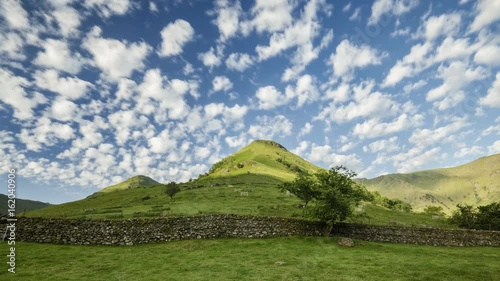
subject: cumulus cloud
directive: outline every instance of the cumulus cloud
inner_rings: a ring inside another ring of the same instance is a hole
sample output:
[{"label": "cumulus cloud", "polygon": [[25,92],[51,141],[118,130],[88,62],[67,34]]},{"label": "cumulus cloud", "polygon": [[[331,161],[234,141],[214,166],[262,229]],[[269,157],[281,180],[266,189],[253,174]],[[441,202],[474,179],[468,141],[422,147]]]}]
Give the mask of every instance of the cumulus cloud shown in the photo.
[{"label": "cumulus cloud", "polygon": [[432,16],[428,18],[422,27],[423,29],[418,32],[427,40],[432,40],[436,39],[441,36],[446,36],[453,35],[457,33],[460,27],[461,21],[461,15],[457,13],[452,13],[448,14],[444,14],[437,16]]},{"label": "cumulus cloud", "polygon": [[3,42],[0,46],[0,58],[4,57],[5,55],[6,59],[18,60],[24,60],[26,57],[22,51],[24,47],[24,41],[17,33],[13,32],[9,32],[7,33],[0,33],[0,42]]},{"label": "cumulus cloud", "polygon": [[500,108],[500,73],[496,73],[496,79],[493,83],[486,96],[480,99],[479,103],[484,106],[486,106],[496,108]]},{"label": "cumulus cloud", "polygon": [[102,30],[98,27],[93,27],[83,42],[83,47],[89,51],[93,56],[95,65],[103,71],[105,77],[113,81],[116,81],[123,77],[130,77],[133,71],[139,71],[145,68],[144,60],[151,50],[151,48],[146,42],[134,43],[130,43],[124,40],[108,39],[101,37]]},{"label": "cumulus cloud", "polygon": [[101,15],[106,18],[110,17],[114,15],[123,15],[127,13],[132,6],[129,0],[88,0],[83,3],[83,5],[90,9],[94,9]]},{"label": "cumulus cloud", "polygon": [[417,6],[419,2],[418,0],[376,0],[373,4],[371,10],[371,15],[368,21],[368,25],[373,25],[378,23],[384,15],[388,15],[388,16],[392,15],[398,17],[404,14],[409,12]]},{"label": "cumulus cloud", "polygon": [[27,29],[29,26],[28,13],[23,9],[21,1],[11,0],[5,0],[0,3],[0,14],[7,22],[10,27],[14,29]]},{"label": "cumulus cloud", "polygon": [[266,0],[257,0],[252,8],[252,12],[253,18],[249,24],[251,28],[255,28],[259,33],[264,32],[275,32],[280,31],[290,25],[292,21],[292,17],[291,13],[293,8],[292,4],[287,0],[268,1]]},{"label": "cumulus cloud", "polygon": [[366,45],[357,46],[352,44],[349,40],[345,39],[336,47],[336,51],[330,57],[329,62],[333,68],[333,74],[335,78],[341,78],[344,80],[348,81],[353,79],[354,70],[358,68],[363,68],[368,66],[381,64],[381,59],[387,55],[380,52]]},{"label": "cumulus cloud", "polygon": [[479,0],[475,7],[476,12],[476,16],[474,20],[470,26],[470,31],[478,31],[487,26],[499,20],[500,20],[500,13],[497,12],[500,10],[500,2],[496,0]]},{"label": "cumulus cloud", "polygon": [[239,18],[242,12],[241,7],[239,1],[235,1],[232,6],[230,1],[222,0],[216,2],[215,5],[216,6],[215,10],[217,17],[214,22],[217,25],[220,35],[219,41],[220,40],[224,42],[236,34],[238,30],[239,24]]},{"label": "cumulus cloud", "polygon": [[250,126],[248,132],[250,136],[256,139],[275,139],[278,137],[282,138],[291,135],[293,126],[292,122],[283,115],[279,115],[272,117],[265,115],[263,116],[258,116],[256,119],[257,123]]},{"label": "cumulus cloud", "polygon": [[36,65],[48,68],[54,68],[54,69],[67,72],[71,74],[75,74],[79,73],[81,68],[85,61],[79,53],[72,53],[69,48],[66,41],[60,40],[51,39],[47,39],[43,44],[43,51],[39,51],[34,61]]},{"label": "cumulus cloud", "polygon": [[41,88],[57,93],[66,98],[75,100],[84,97],[89,90],[93,85],[89,82],[80,79],[76,77],[60,77],[57,71],[53,70],[48,70],[44,71],[39,71],[35,72],[34,76],[36,85]]},{"label": "cumulus cloud", "polygon": [[233,83],[230,81],[228,77],[224,76],[217,76],[212,80],[213,90],[214,92],[221,91],[227,92],[228,91],[233,87]]},{"label": "cumulus cloud", "polygon": [[170,23],[165,27],[164,27],[160,33],[162,38],[162,42],[160,47],[158,53],[161,57],[165,57],[177,55],[181,54],[183,52],[183,48],[186,43],[193,40],[195,32],[191,25],[186,20],[179,19],[174,22]]},{"label": "cumulus cloud", "polygon": [[411,116],[405,113],[399,116],[391,122],[383,122],[378,119],[370,119],[362,123],[359,123],[354,126],[352,133],[362,139],[369,138],[374,138],[392,134],[410,129],[421,125],[424,119],[422,114],[418,114]]},{"label": "cumulus cloud", "polygon": [[261,87],[257,90],[255,96],[257,97],[259,104],[258,102],[258,107],[261,109],[272,109],[279,106],[283,105],[287,103],[287,99],[285,95],[284,95],[277,89],[273,86],[264,86],[266,87]]},{"label": "cumulus cloud", "polygon": [[218,66],[221,64],[222,56],[222,50],[219,49],[215,50],[212,46],[207,52],[201,53],[198,54],[198,58],[203,64],[211,69],[216,66]]},{"label": "cumulus cloud", "polygon": [[26,87],[30,86],[31,83],[26,79],[22,77],[16,76],[13,73],[6,69],[0,68],[0,90],[0,101],[11,106],[14,111],[14,118],[23,120],[32,118],[34,114],[34,110],[38,105],[47,102],[44,96],[38,93],[30,95],[26,92]]},{"label": "cumulus cloud", "polygon": [[253,61],[249,54],[235,53],[231,53],[228,57],[225,62],[227,67],[232,70],[236,70],[237,71],[242,72],[248,68],[253,64]]},{"label": "cumulus cloud", "polygon": [[452,134],[456,133],[465,127],[469,125],[464,119],[458,119],[447,125],[433,129],[415,129],[409,139],[409,142],[417,146],[424,147],[431,146],[438,143],[444,143],[447,139],[451,140]]},{"label": "cumulus cloud", "polygon": [[310,150],[307,154],[306,157],[309,161],[319,163],[323,163],[330,167],[339,165],[343,165],[353,170],[359,170],[363,166],[361,160],[359,156],[355,154],[346,155],[344,154],[337,154],[331,146],[327,145],[320,146],[314,143],[311,146]]}]

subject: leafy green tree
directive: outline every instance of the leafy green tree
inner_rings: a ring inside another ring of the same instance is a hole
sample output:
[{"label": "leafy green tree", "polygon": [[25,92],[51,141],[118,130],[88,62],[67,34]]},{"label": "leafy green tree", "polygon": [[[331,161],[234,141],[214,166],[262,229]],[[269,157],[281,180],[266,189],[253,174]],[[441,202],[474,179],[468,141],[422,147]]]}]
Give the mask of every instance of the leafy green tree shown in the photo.
[{"label": "leafy green tree", "polygon": [[488,205],[482,206],[477,206],[476,222],[475,224],[478,229],[491,230],[500,230],[500,202],[496,202]]},{"label": "leafy green tree", "polygon": [[443,210],[442,206],[427,206],[424,210],[423,212],[428,215],[434,215],[441,216],[445,216],[445,214]]},{"label": "leafy green tree", "polygon": [[334,223],[344,220],[352,214],[352,206],[357,205],[364,197],[364,191],[352,180],[357,174],[343,166],[336,166],[327,171],[321,171],[315,174],[317,181],[316,186],[317,194],[315,197],[316,203],[311,212],[312,216],[317,218],[326,223],[325,235],[329,235],[333,227]]},{"label": "leafy green tree", "polygon": [[179,192],[180,192],[180,189],[176,183],[172,181],[166,185],[165,193],[173,200],[174,196]]},{"label": "leafy green tree", "polygon": [[304,208],[307,208],[308,203],[317,197],[318,193],[315,189],[315,184],[312,178],[299,174],[293,182],[286,182],[278,186],[282,191],[287,191],[296,196],[302,201],[304,202]]},{"label": "leafy green tree", "polygon": [[476,215],[477,215],[475,210],[473,206],[464,204],[465,205],[459,204],[457,206],[457,210],[452,214],[451,219],[450,219],[452,223],[457,225],[462,228],[468,228],[470,229],[475,228]]}]

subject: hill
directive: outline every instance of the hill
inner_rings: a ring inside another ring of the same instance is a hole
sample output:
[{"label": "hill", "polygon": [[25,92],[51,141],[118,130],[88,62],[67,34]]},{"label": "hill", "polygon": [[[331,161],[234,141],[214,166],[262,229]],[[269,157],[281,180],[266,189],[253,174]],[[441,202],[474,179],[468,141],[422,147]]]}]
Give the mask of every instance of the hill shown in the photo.
[{"label": "hill", "polygon": [[106,187],[100,191],[98,192],[109,192],[133,188],[144,187],[148,187],[153,186],[161,184],[160,183],[154,180],[149,177],[142,175],[139,175],[132,177],[120,183]]},{"label": "hill", "polygon": [[392,174],[380,176],[372,179],[358,179],[359,182],[365,185],[368,190],[373,191],[377,191],[383,195],[390,198],[398,198],[411,204],[414,210],[419,211],[423,210],[427,206],[442,206],[445,212],[449,214],[460,203],[472,205],[485,205],[494,202],[500,201],[500,154],[480,158],[474,161],[457,167],[436,169],[404,174]]},{"label": "hill", "polygon": [[308,173],[311,174],[323,169],[315,165],[290,152],[280,144],[276,142],[268,140],[256,140],[251,143],[230,156],[225,158],[214,164],[208,173],[198,180],[216,179],[239,176],[246,174],[254,174],[274,178],[279,181],[284,181],[293,180],[299,172],[304,174]]},{"label": "hill", "polygon": [[[17,214],[21,214],[22,212],[35,210],[45,208],[49,206],[51,206],[51,204],[38,201],[16,198],[16,212]],[[8,196],[3,194],[0,194],[0,215],[7,214],[8,210],[7,201],[8,203]]]}]

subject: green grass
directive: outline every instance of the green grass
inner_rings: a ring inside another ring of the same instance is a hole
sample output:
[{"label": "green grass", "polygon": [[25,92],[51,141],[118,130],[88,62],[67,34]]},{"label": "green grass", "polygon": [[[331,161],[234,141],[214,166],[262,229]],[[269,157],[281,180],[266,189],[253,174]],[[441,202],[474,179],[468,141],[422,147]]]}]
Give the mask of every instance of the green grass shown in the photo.
[{"label": "green grass", "polygon": [[[3,263],[0,273],[0,280],[191,280],[441,280],[499,280],[500,272],[500,252],[499,248],[481,247],[440,247],[392,244],[356,241],[357,245],[353,248],[344,248],[337,245],[335,238],[294,238],[249,239],[189,240],[127,247],[50,245],[31,243],[20,243],[16,244],[17,262],[15,275],[7,272],[7,264]],[[1,243],[0,251],[7,254],[7,243]]]},{"label": "green grass", "polygon": [[[295,197],[288,197],[276,187],[277,182],[273,182],[273,178],[264,177],[260,175],[244,175],[231,178],[210,179],[200,182],[193,182],[182,186],[182,191],[177,194],[173,201],[164,193],[165,187],[161,185],[152,187],[127,189],[115,191],[111,193],[100,193],[95,197],[25,213],[29,216],[104,219],[116,219],[138,217],[158,217],[162,215],[172,216],[218,214],[234,214],[245,215],[290,217],[299,218],[303,216],[303,209],[296,208],[301,202]],[[365,213],[349,220],[351,222],[386,225],[452,227],[443,220],[433,220],[431,215],[407,213],[391,210],[367,203],[365,207]],[[241,196],[241,191],[248,192],[248,196]],[[151,199],[143,200],[148,195]]]}]

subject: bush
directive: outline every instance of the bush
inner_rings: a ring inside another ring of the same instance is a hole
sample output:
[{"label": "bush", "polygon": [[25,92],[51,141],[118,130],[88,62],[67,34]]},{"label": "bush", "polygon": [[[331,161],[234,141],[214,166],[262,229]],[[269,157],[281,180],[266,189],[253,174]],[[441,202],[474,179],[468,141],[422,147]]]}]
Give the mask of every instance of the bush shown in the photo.
[{"label": "bush", "polygon": [[462,228],[474,229],[491,230],[500,230],[500,205],[499,201],[488,205],[482,206],[475,208],[469,205],[464,205],[458,204],[457,209],[450,218],[450,222]]}]

